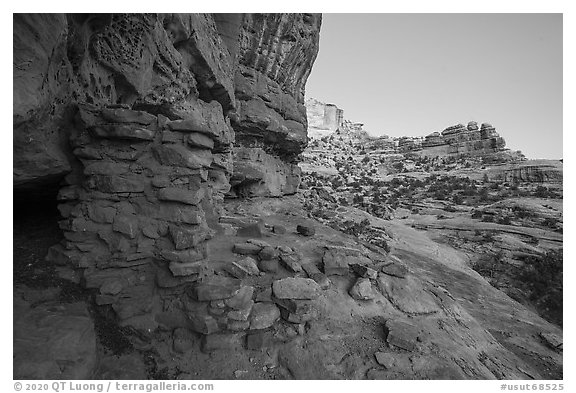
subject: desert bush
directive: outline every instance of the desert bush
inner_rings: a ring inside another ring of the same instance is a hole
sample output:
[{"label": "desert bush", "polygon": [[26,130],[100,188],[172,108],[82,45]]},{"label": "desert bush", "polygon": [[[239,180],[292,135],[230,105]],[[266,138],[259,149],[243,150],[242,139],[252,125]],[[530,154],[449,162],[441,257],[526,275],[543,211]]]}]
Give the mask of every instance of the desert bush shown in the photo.
[{"label": "desert bush", "polygon": [[471,216],[472,219],[481,219],[483,214],[482,212],[478,210],[474,210]]},{"label": "desert bush", "polygon": [[503,225],[511,225],[511,222],[510,217],[506,216],[505,216],[498,218],[497,223]]},{"label": "desert bush", "polygon": [[561,325],[563,321],[563,249],[549,251],[543,255],[538,257],[531,256],[524,259],[525,265],[520,277],[527,286],[530,293],[529,297],[541,311],[545,318]]},{"label": "desert bush", "polygon": [[482,220],[480,221],[485,222],[494,222],[494,217],[491,215],[483,215]]}]

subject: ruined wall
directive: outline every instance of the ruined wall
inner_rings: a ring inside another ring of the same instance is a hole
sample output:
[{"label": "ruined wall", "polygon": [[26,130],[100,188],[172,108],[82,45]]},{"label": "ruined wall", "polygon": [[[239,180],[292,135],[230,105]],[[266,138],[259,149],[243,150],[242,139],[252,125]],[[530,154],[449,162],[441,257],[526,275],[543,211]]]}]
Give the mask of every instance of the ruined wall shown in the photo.
[{"label": "ruined wall", "polygon": [[[263,196],[295,192],[300,176],[291,165],[306,142],[305,110],[302,105],[305,82],[317,49],[319,19],[302,15],[180,14],[46,14],[14,15],[14,190],[42,191],[47,185],[57,185],[64,242],[52,248],[47,258],[55,264],[80,269],[86,287],[97,289],[96,304],[112,306],[121,323],[147,329],[156,327],[164,314],[186,308],[181,304],[174,306],[170,296],[185,290],[185,285],[209,274],[206,240],[222,229],[218,226],[219,208],[230,187],[235,157],[242,161],[243,154],[233,154],[234,130],[229,123],[232,119],[244,144],[250,133],[256,133],[264,150],[258,152],[263,174],[259,182],[250,177],[250,189]],[[279,121],[264,124],[250,113],[253,106],[269,108],[260,112]],[[279,34],[292,44],[274,46]],[[181,325],[188,326],[196,315],[190,312]],[[279,192],[263,192],[260,183]]]}]

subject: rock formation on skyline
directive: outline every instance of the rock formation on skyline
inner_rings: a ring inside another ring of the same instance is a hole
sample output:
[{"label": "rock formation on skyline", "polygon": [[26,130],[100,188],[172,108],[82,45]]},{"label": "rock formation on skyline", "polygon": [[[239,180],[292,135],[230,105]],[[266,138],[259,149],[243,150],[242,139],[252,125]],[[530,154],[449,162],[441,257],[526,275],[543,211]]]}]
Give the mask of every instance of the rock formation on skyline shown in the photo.
[{"label": "rock formation on skyline", "polygon": [[379,151],[392,154],[403,153],[413,153],[422,157],[441,157],[466,155],[467,156],[482,156],[499,155],[506,150],[505,140],[497,133],[495,128],[490,123],[483,123],[479,129],[477,121],[470,121],[467,125],[459,124],[448,127],[440,132],[434,132],[424,137],[405,137],[373,136],[364,130],[361,123],[354,123],[343,119],[343,110],[336,107],[338,117],[344,120],[335,123],[333,119],[337,115],[327,118],[328,108],[336,106],[332,104],[324,104],[310,97],[306,102],[308,112],[309,134],[311,138],[317,139],[331,135],[354,144],[360,144],[369,151]]}]

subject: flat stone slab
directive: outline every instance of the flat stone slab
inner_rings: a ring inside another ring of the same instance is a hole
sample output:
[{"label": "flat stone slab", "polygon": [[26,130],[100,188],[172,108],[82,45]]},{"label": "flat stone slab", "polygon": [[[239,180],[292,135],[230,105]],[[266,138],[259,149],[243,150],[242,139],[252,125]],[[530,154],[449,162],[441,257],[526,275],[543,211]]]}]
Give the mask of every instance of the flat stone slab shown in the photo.
[{"label": "flat stone slab", "polygon": [[400,278],[405,278],[408,273],[409,272],[407,267],[401,264],[396,263],[392,263],[382,267],[381,270],[384,273],[388,275],[393,276]]},{"label": "flat stone slab", "polygon": [[388,320],[385,324],[385,329],[387,333],[386,341],[390,345],[409,351],[413,351],[416,349],[418,334],[418,329],[414,325],[398,320]]},{"label": "flat stone slab", "polygon": [[232,252],[243,255],[256,255],[261,251],[262,247],[258,245],[247,243],[236,243],[238,244],[234,244]]},{"label": "flat stone slab", "polygon": [[396,308],[405,313],[411,315],[420,315],[436,313],[441,310],[439,306],[432,295],[425,290],[420,283],[411,276],[405,278],[401,278],[380,274],[378,278],[378,284],[382,292],[387,298]]},{"label": "flat stone slab", "polygon": [[295,299],[308,300],[315,299],[320,296],[321,288],[314,280],[306,278],[287,278],[279,280],[273,282],[272,287],[274,296],[279,299]]}]

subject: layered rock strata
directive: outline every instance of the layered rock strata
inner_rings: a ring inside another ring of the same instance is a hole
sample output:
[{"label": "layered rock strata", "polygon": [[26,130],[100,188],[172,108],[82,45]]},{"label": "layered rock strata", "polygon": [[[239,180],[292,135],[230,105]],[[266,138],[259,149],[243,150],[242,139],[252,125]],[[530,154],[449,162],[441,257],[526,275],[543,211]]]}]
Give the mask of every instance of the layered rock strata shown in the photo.
[{"label": "layered rock strata", "polygon": [[[299,171],[296,166],[298,156],[307,144],[307,121],[304,103],[304,86],[318,51],[321,16],[314,14],[257,14],[246,16],[240,34],[239,65],[235,78],[237,112],[232,118],[232,126],[236,133],[236,153],[233,190],[240,195],[265,195],[274,196],[294,193],[299,183]],[[268,167],[276,168],[275,180],[269,181]],[[253,157],[258,157],[259,163],[252,162]]]},{"label": "layered rock strata", "polygon": [[[60,184],[58,197],[65,240],[50,250],[49,261],[82,270],[85,286],[97,290],[96,304],[111,306],[122,324],[147,329],[172,323],[161,317],[190,283],[214,279],[205,242],[222,229],[218,223],[220,203],[229,191],[231,174],[236,191],[272,197],[295,192],[299,181],[299,170],[293,164],[306,143],[306,112],[302,104],[304,85],[317,51],[320,16],[289,14],[242,15],[238,14],[116,14],[80,15],[45,14],[41,15],[14,15],[14,38],[14,184],[17,189],[40,190],[45,184]],[[179,315],[185,314],[185,328],[195,316],[196,304],[187,308],[178,300]],[[240,145],[234,152],[235,131],[230,125],[232,119]]]},{"label": "layered rock strata", "polygon": [[427,135],[421,143],[422,150],[421,155],[426,156],[449,155],[480,155],[499,152],[503,150],[505,146],[505,142],[503,138],[499,136],[494,127],[487,123],[483,123],[480,130],[476,122],[472,121],[466,126],[460,124],[453,126],[447,128],[440,133],[437,132]]}]

